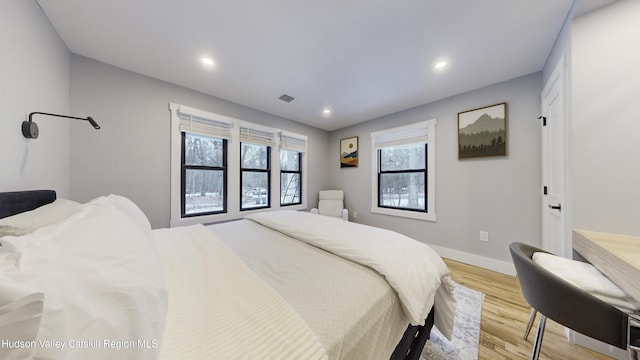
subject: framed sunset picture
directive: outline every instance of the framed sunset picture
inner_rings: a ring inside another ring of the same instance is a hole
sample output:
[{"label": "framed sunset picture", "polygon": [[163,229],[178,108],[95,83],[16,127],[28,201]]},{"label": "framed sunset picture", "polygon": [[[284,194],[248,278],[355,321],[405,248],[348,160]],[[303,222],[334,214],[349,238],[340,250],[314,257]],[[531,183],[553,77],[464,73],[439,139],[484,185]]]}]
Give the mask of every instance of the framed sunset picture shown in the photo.
[{"label": "framed sunset picture", "polygon": [[358,137],[357,136],[353,137],[347,138],[340,140],[340,164],[341,168],[356,167],[358,166]]}]

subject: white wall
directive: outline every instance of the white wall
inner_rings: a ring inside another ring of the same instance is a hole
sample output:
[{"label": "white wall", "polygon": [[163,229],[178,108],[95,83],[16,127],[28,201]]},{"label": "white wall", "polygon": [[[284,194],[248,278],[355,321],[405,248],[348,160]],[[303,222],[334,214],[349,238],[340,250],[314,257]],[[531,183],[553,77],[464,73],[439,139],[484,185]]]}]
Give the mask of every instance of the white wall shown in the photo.
[{"label": "white wall", "polygon": [[546,84],[560,59],[564,59],[566,65],[571,65],[571,30],[572,18],[575,12],[576,3],[574,3],[557,37],[544,66],[542,71],[543,75],[543,86]]},{"label": "white wall", "polygon": [[[640,33],[637,21],[640,16],[639,1],[620,1],[573,19],[573,9],[558,38],[543,70],[544,82],[549,77],[559,58],[563,56],[569,71],[570,84],[569,93],[570,98],[569,161],[569,179],[571,186],[568,190],[572,217],[568,220],[573,228],[639,235],[639,193],[637,185],[640,181],[637,156],[634,157],[635,135],[640,129],[640,120],[632,111],[632,105],[640,94],[640,76],[637,65],[640,61],[639,53],[634,45]],[[618,359],[626,359],[626,352],[576,333],[571,336],[575,343]]]},{"label": "white wall", "polygon": [[154,228],[169,226],[170,216],[170,120],[169,103],[173,102],[211,112],[287,130],[308,136],[308,206],[316,206],[318,191],[326,185],[327,177],[324,169],[330,133],[324,131],[165,82],[127,71],[74,54],[71,59],[71,107],[74,112],[91,115],[103,128],[98,131],[85,124],[73,124],[71,131],[71,195],[80,201],[86,201],[98,196],[113,193],[129,197],[142,208]]},{"label": "white wall", "polygon": [[0,84],[2,91],[0,98],[0,191],[7,191],[33,189],[55,189],[61,197],[69,197],[69,122],[73,120],[50,117],[34,116],[33,120],[38,124],[40,131],[39,139],[25,139],[21,132],[21,124],[30,112],[36,111],[65,114],[69,114],[69,52],[35,1],[13,0],[1,0],[0,5],[0,47],[2,51],[0,58]]},{"label": "white wall", "polygon": [[603,8],[574,19],[572,26],[572,81],[573,101],[572,105],[573,163],[573,186],[574,228],[640,236],[640,113],[637,108],[640,97],[640,47],[637,42],[640,37],[640,0],[617,1]]},{"label": "white wall", "polygon": [[[331,187],[345,189],[346,204],[352,214],[355,210],[360,215],[354,221],[395,230],[436,247],[443,255],[501,271],[512,272],[511,261],[508,251],[508,244],[516,240],[539,246],[541,233],[540,196],[541,189],[539,112],[542,73],[533,74],[407,110],[331,133],[330,164]],[[437,222],[421,221],[370,213],[371,161],[370,132],[407,124],[432,118],[437,118],[436,179],[436,204]],[[467,160],[457,160],[457,113],[463,111],[507,101],[508,107],[508,156]],[[340,169],[338,162],[339,139],[359,135],[359,168]],[[489,231],[489,242],[479,242],[479,231]]]},{"label": "white wall", "polygon": [[[546,84],[560,58],[564,58],[565,64],[570,67],[572,62],[571,41],[571,35],[573,19],[574,17],[585,14],[592,11],[597,11],[597,9],[605,6],[609,3],[619,0],[575,0],[567,15],[562,28],[557,37],[553,47],[549,55],[543,68],[543,84]],[[571,74],[569,72],[569,81]]]}]

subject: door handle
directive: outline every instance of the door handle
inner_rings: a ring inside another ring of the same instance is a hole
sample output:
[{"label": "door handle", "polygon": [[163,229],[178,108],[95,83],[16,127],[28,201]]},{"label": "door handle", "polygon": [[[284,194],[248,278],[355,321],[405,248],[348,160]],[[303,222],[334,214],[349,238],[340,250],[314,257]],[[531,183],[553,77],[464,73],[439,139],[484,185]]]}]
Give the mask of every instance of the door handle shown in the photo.
[{"label": "door handle", "polygon": [[548,205],[549,208],[555,210],[561,211],[561,204],[559,204],[555,206],[551,205]]}]

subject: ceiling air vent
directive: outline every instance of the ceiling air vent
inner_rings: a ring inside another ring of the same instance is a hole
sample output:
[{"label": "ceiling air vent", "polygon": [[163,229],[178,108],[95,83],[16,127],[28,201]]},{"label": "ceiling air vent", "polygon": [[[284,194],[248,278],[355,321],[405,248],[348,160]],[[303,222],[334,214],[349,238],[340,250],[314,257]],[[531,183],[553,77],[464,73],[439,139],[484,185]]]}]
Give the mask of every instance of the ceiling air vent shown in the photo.
[{"label": "ceiling air vent", "polygon": [[283,94],[278,98],[281,100],[285,102],[289,103],[295,99],[295,98],[287,94]]}]

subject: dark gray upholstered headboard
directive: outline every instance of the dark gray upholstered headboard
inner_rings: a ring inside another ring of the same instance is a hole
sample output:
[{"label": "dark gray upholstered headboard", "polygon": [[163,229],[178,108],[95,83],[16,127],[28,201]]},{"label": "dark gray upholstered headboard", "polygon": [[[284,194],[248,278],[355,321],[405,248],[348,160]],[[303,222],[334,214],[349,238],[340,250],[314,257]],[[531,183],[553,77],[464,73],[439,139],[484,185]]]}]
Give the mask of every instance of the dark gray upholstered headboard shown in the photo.
[{"label": "dark gray upholstered headboard", "polygon": [[29,191],[0,192],[0,218],[2,218],[35,209],[36,208],[51,203],[56,200],[56,192],[53,190],[33,190]]}]

